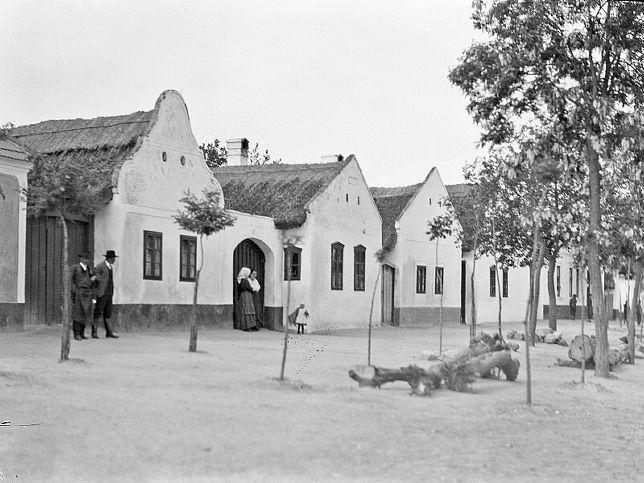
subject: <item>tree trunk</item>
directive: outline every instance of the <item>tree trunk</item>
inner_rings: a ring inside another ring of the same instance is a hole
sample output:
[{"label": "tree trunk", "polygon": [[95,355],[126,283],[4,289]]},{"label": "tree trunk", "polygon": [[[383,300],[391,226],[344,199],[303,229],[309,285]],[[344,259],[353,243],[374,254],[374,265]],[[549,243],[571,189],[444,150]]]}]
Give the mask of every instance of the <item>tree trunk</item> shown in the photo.
[{"label": "tree trunk", "polygon": [[68,360],[70,351],[70,337],[71,325],[70,301],[71,293],[68,254],[69,236],[66,221],[61,209],[59,217],[63,230],[63,252],[62,257],[63,297],[62,325],[61,352],[60,361]]},{"label": "tree trunk", "polygon": [[475,282],[476,264],[477,256],[478,234],[478,221],[477,226],[475,233],[473,247],[473,258],[471,280],[471,317],[470,338],[476,337],[477,314],[476,307]]},{"label": "tree trunk", "polygon": [[193,302],[190,319],[190,331],[189,352],[196,352],[197,345],[198,331],[197,311],[198,291],[200,275],[203,265],[203,235],[200,233],[200,262],[199,267],[196,271],[193,295]]},{"label": "tree trunk", "polygon": [[540,274],[544,262],[545,250],[545,242],[539,234],[540,244],[539,253],[536,261],[533,275],[532,286],[533,295],[532,300],[532,306],[530,311],[529,334],[525,335],[527,340],[529,337],[530,345],[535,346],[535,334],[539,307],[540,285]]},{"label": "tree trunk", "polygon": [[281,366],[280,379],[282,381],[284,380],[285,366],[286,359],[287,355],[288,343],[288,335],[289,337],[288,328],[289,324],[288,319],[290,308],[291,284],[291,246],[288,246],[286,251],[287,261],[287,298],[286,311],[287,319],[286,323],[284,327],[284,339],[283,354]]},{"label": "tree trunk", "polygon": [[520,364],[518,360],[512,359],[510,350],[496,338],[486,336],[486,338],[472,343],[470,347],[461,351],[455,356],[432,366],[425,370],[417,366],[410,366],[397,369],[390,369],[371,366],[357,366],[349,371],[349,376],[358,382],[361,387],[365,386],[378,388],[385,383],[397,381],[406,381],[412,388],[412,394],[427,396],[432,389],[437,389],[444,385],[448,389],[458,391],[467,391],[476,374],[485,374],[495,367],[500,368],[506,376],[507,380],[514,381],[517,377]]},{"label": "tree trunk", "polygon": [[[628,333],[628,364],[634,364],[635,356],[635,322],[640,308],[639,299],[639,295],[642,277],[643,268],[643,264],[640,259],[636,259],[634,266],[634,271],[635,281],[631,307],[628,319],[628,325],[627,329]],[[630,272],[628,275],[630,279]]]},{"label": "tree trunk", "polygon": [[557,330],[556,309],[556,295],[554,278],[556,266],[556,258],[551,249],[547,249],[546,254],[546,258],[548,262],[547,281],[549,300],[549,327],[553,330]]},{"label": "tree trunk", "polygon": [[373,310],[377,288],[381,273],[383,269],[382,265],[380,265],[375,283],[371,301],[368,332],[368,365],[371,366],[371,347],[372,325],[372,320]]},{"label": "tree trunk", "polygon": [[[439,355],[442,355],[443,335],[442,310],[442,304],[443,300],[442,296],[443,290],[443,286],[441,286],[441,293],[439,311]],[[438,243],[439,239],[437,236],[435,246],[435,274],[434,272],[435,277],[434,284],[436,284],[436,278],[438,263]]]},{"label": "tree trunk", "polygon": [[601,226],[601,211],[600,200],[601,196],[600,177],[600,166],[598,154],[593,147],[590,135],[591,131],[588,125],[587,130],[587,153],[589,173],[589,189],[590,223],[587,241],[587,248],[588,258],[587,263],[590,273],[591,290],[595,320],[595,334],[597,338],[597,344],[595,352],[595,375],[601,377],[609,377],[608,348],[609,348],[607,331],[608,325],[605,308],[600,262],[598,234]]}]

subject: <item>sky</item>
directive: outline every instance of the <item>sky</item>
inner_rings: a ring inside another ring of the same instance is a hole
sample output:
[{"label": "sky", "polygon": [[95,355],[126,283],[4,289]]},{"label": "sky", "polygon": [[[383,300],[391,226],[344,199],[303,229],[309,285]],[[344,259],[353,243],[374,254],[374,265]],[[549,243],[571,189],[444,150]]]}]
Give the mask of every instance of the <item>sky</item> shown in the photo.
[{"label": "sky", "polygon": [[90,118],[151,110],[161,92],[169,88],[180,92],[187,104],[193,131],[199,143],[243,137],[287,163],[317,163],[324,154],[355,154],[369,186],[403,186],[421,182],[433,166],[437,167],[446,185],[461,182],[463,164],[476,158],[479,132],[466,111],[467,100],[447,79],[449,70],[457,65],[459,57],[477,36],[470,22],[471,0],[156,0],[152,1],[130,0],[1,0],[0,11],[0,122],[21,125],[52,119]]}]

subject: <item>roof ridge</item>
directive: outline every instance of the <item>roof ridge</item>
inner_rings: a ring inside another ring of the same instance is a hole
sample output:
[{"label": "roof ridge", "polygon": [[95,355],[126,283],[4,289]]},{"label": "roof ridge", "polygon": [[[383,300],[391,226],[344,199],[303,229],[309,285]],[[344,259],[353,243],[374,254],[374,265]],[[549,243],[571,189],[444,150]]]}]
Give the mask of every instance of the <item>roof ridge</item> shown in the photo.
[{"label": "roof ridge", "polygon": [[[40,131],[33,133],[15,134],[14,137],[20,137],[38,135],[52,134],[56,134],[75,131],[93,129],[103,129],[103,128],[129,124],[146,124],[150,121],[141,121],[127,121],[109,124],[103,124],[95,126],[88,126],[73,128],[57,130],[47,131]],[[17,126],[18,127],[23,127],[34,126],[38,124],[55,121],[70,121],[68,120],[51,120],[29,125]],[[78,118],[78,120],[85,120],[89,121],[91,120],[100,119],[101,118],[86,119]]]}]

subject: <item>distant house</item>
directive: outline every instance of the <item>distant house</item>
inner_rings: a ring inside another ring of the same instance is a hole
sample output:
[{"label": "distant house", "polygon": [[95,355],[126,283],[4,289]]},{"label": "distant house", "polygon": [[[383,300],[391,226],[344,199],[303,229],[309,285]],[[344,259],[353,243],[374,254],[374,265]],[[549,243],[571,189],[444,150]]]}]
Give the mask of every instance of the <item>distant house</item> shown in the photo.
[{"label": "distant house", "polygon": [[[499,305],[498,301],[499,289],[502,300],[502,322],[523,321],[526,316],[530,278],[530,270],[529,266],[509,268],[495,267],[493,256],[485,255],[477,258],[474,282],[478,323],[494,322],[498,320]],[[474,265],[474,246],[475,218],[467,214],[468,200],[475,188],[472,184],[447,185],[447,189],[451,201],[462,215],[460,219],[464,237],[463,246],[464,302],[464,314],[466,322],[471,324],[471,311],[472,289],[471,278]],[[582,304],[582,297],[586,292],[587,284],[583,272],[578,269],[569,253],[563,252],[557,260],[555,268],[554,283],[558,318],[570,318],[569,303],[570,297],[574,294],[578,295],[580,308]],[[549,309],[549,298],[547,282],[547,265],[544,265],[540,279],[540,305],[542,309],[538,317],[547,317]],[[612,306],[612,297],[607,303]]]},{"label": "distant house", "polygon": [[32,166],[28,153],[20,143],[5,134],[0,133],[0,292],[0,330],[19,330],[23,328],[25,289],[26,229],[26,205],[20,191],[27,187],[27,175]]},{"label": "distant house", "polygon": [[[383,272],[383,322],[395,325],[417,325],[434,324],[438,322],[441,297],[443,302],[442,318],[444,322],[459,322],[461,315],[461,252],[455,232],[444,239],[430,240],[428,233],[428,223],[436,217],[447,213],[444,202],[449,197],[437,169],[433,168],[422,183],[404,187],[388,188],[372,187],[370,190],[383,220],[383,245],[388,251]],[[457,219],[454,228],[458,227]]]},{"label": "distant house", "polygon": [[[274,225],[274,231],[249,237],[245,245],[235,247],[233,274],[244,264],[262,268],[262,260],[270,257],[280,264],[279,272],[264,281],[265,286],[275,285],[280,290],[282,305],[286,305],[287,293],[286,251],[267,254],[265,237],[288,239],[295,241],[295,248],[291,253],[291,311],[297,304],[305,303],[311,314],[309,330],[332,328],[360,327],[367,325],[373,289],[379,268],[374,255],[380,247],[381,233],[381,220],[356,159],[352,154],[345,159],[340,156],[325,157],[321,163],[248,165],[247,139],[229,141],[229,157],[227,166],[216,168],[212,171],[224,190],[225,207],[235,212],[270,218]],[[380,314],[380,300],[376,300],[374,314]]]}]

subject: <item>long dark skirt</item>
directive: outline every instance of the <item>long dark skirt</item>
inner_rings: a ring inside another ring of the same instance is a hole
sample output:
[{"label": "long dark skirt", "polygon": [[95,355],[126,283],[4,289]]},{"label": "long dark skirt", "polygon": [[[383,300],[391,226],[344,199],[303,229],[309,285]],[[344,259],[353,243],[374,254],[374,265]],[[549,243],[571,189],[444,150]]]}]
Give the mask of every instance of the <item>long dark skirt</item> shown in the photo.
[{"label": "long dark skirt", "polygon": [[242,330],[249,330],[256,327],[255,312],[252,293],[247,291],[242,291],[238,301],[236,313],[236,328]]},{"label": "long dark skirt", "polygon": [[253,292],[253,299],[255,310],[255,318],[257,326],[261,328],[264,327],[262,310],[261,309],[261,302],[259,292]]}]

